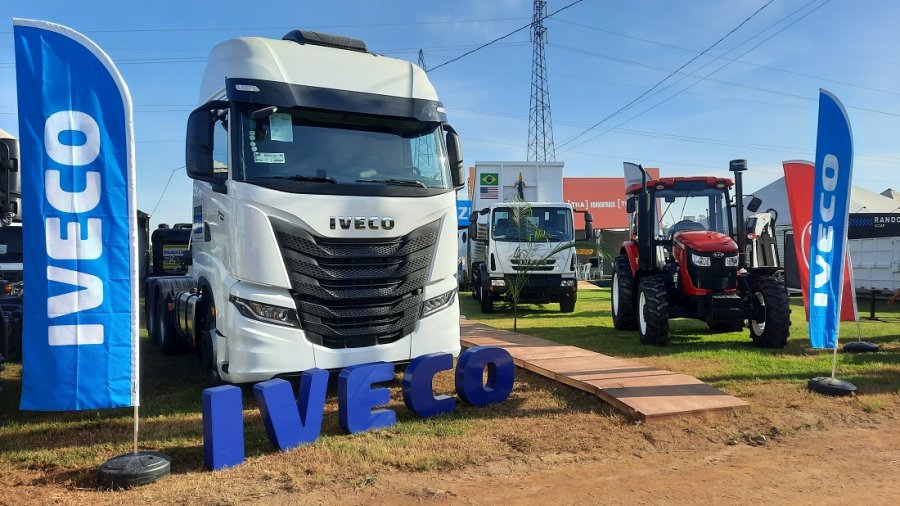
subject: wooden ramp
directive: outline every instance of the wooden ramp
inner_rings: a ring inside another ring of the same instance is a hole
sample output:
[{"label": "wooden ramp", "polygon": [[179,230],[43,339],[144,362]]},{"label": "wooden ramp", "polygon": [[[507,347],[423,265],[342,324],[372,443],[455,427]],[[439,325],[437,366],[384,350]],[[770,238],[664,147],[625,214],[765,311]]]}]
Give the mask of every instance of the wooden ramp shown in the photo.
[{"label": "wooden ramp", "polygon": [[461,319],[461,342],[464,347],[483,345],[501,347],[510,352],[516,365],[551,379],[596,395],[633,419],[644,421],[675,416],[741,409],[750,406],[746,402],[723,392],[693,377],[647,366],[633,361],[617,358],[535,337],[494,328]]}]

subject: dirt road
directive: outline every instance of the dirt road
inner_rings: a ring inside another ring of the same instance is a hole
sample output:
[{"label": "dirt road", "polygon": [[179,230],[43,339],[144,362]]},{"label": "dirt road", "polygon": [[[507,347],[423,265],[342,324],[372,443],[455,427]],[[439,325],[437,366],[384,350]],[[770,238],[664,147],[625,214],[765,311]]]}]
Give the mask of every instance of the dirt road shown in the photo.
[{"label": "dirt road", "polygon": [[[870,504],[896,504],[900,489],[900,422],[886,426],[836,431],[823,431],[769,441],[757,447],[744,442],[722,446],[715,451],[691,450],[625,457],[615,461],[585,461],[562,464],[550,461],[531,464],[507,462],[454,473],[384,476],[373,486],[340,495],[346,503],[412,503],[431,502],[469,504],[520,504],[524,503],[583,504]],[[316,498],[332,503],[335,496],[326,494]],[[268,499],[289,500],[289,496],[283,496]]]}]

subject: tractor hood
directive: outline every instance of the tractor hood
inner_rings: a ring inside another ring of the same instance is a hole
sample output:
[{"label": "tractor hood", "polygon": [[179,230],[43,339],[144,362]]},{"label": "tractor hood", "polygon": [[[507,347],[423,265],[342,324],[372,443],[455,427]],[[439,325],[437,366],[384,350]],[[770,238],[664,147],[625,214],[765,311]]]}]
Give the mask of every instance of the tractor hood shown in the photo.
[{"label": "tractor hood", "polygon": [[682,231],[676,233],[673,238],[674,243],[684,248],[690,249],[694,251],[710,253],[715,252],[722,252],[727,254],[738,253],[738,247],[734,240],[729,236],[718,232],[710,231]]}]

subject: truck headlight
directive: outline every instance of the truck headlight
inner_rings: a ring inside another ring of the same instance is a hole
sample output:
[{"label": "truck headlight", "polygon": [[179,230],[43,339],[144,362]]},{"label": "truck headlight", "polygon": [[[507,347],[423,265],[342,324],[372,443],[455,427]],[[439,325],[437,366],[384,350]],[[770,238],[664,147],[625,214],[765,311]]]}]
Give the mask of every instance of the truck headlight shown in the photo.
[{"label": "truck headlight", "polygon": [[576,286],[576,280],[572,279],[563,279],[561,282],[560,286],[567,287],[572,287]]},{"label": "truck headlight", "polygon": [[503,279],[491,279],[491,286],[498,287],[505,287],[506,285],[505,280]]},{"label": "truck headlight", "polygon": [[268,323],[285,326],[300,327],[300,324],[296,309],[267,304],[238,297],[232,295],[229,299],[235,306],[242,315],[248,318]]},{"label": "truck headlight", "polygon": [[728,267],[737,267],[739,263],[739,255],[735,255],[731,256],[726,256],[725,259],[725,266]]},{"label": "truck headlight", "polygon": [[694,265],[701,267],[709,267],[711,264],[711,258],[698,255],[691,253],[691,260]]},{"label": "truck headlight", "polygon": [[456,293],[456,288],[445,293],[429,299],[425,300],[422,307],[422,318],[426,317],[450,306],[454,302]]}]

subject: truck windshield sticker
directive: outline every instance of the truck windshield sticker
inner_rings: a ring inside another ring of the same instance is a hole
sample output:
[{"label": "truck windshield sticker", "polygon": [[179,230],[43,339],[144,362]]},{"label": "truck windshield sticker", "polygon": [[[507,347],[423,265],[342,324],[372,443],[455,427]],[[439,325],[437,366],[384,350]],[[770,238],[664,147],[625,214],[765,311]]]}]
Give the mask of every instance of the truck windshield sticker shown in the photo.
[{"label": "truck windshield sticker", "polygon": [[270,126],[270,136],[272,141],[287,142],[293,142],[293,133],[291,116],[289,114],[279,113],[275,113],[269,118]]},{"label": "truck windshield sticker", "polygon": [[283,153],[254,152],[254,163],[266,163],[270,164],[275,163],[281,164],[285,163],[285,154]]}]

